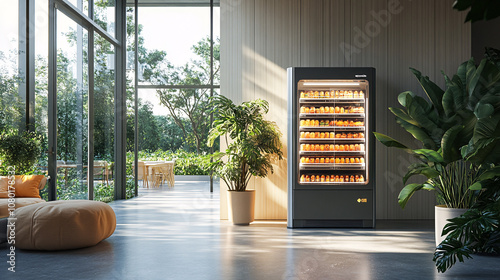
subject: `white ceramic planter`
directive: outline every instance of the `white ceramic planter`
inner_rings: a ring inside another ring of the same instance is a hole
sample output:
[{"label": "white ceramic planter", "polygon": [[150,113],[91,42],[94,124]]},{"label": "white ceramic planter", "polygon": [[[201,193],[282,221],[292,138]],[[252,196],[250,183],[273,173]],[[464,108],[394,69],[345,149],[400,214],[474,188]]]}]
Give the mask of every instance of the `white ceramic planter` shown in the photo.
[{"label": "white ceramic planter", "polygon": [[227,191],[228,207],[228,218],[233,224],[238,225],[247,225],[254,221],[255,195],[255,190],[247,190],[242,192],[234,191]]},{"label": "white ceramic planter", "polygon": [[436,246],[438,246],[446,237],[446,235],[442,236],[441,236],[443,229],[448,222],[447,220],[450,219],[455,218],[461,215],[467,211],[469,209],[457,208],[448,208],[444,205],[439,205],[435,206],[435,236]]}]

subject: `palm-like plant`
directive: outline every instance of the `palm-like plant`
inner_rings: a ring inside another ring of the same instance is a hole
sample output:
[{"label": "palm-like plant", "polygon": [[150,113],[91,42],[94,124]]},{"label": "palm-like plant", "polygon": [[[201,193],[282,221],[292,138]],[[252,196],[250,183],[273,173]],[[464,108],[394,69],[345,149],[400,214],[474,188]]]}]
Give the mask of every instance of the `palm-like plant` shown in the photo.
[{"label": "palm-like plant", "polygon": [[209,133],[208,141],[208,145],[212,146],[217,138],[221,136],[226,136],[227,148],[225,152],[216,154],[212,169],[228,186],[229,191],[245,191],[251,176],[266,177],[269,171],[273,174],[273,167],[271,163],[273,159],[282,159],[282,144],[280,140],[281,134],[275,123],[264,119],[264,114],[268,112],[269,106],[267,101],[259,99],[252,101],[244,102],[240,105],[236,105],[229,99],[223,96],[219,95],[213,97],[211,102],[216,118]]},{"label": "palm-like plant", "polygon": [[416,175],[423,175],[428,179],[424,182],[408,184],[401,191],[398,198],[399,205],[404,208],[411,196],[418,190],[435,190],[440,201],[449,207],[458,208],[470,208],[477,198],[479,192],[490,181],[500,175],[500,167],[494,165],[500,162],[500,70],[491,59],[485,59],[476,67],[473,59],[460,65],[456,74],[450,79],[445,73],[446,90],[442,89],[415,69],[411,69],[427,95],[429,101],[409,91],[401,93],[398,98],[399,102],[406,110],[399,108],[389,108],[396,117],[397,122],[416,139],[422,143],[422,149],[412,149],[388,136],[375,132],[376,137],[383,145],[403,149],[417,157],[420,161],[409,166],[408,172],[403,178],[404,185],[410,177]]}]

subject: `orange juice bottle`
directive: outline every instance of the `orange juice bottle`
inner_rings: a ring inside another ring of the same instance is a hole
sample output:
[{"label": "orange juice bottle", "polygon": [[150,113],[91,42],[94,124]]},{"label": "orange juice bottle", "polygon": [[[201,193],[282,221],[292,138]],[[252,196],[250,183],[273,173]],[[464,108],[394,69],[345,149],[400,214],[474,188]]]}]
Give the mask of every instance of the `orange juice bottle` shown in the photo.
[{"label": "orange juice bottle", "polygon": [[301,91],[300,94],[300,98],[305,98],[305,94],[304,91]]},{"label": "orange juice bottle", "polygon": [[325,91],[325,95],[324,93],[325,98],[330,98],[330,92],[329,91]]},{"label": "orange juice bottle", "polygon": [[320,180],[322,181],[320,182],[325,182],[325,175],[321,175]]},{"label": "orange juice bottle", "polygon": [[300,182],[305,182],[305,177],[303,174],[300,178]]},{"label": "orange juice bottle", "polygon": [[314,151],[315,150],[316,151],[320,151],[320,146],[321,145],[317,144],[316,143]]},{"label": "orange juice bottle", "polygon": [[314,123],[314,125],[312,126],[318,127],[319,125],[319,120],[315,120]]},{"label": "orange juice bottle", "polygon": [[309,175],[306,175],[305,181],[308,182],[312,181],[311,180]]},{"label": "orange juice bottle", "polygon": [[364,182],[364,178],[363,175],[360,175],[359,180],[360,182]]},{"label": "orange juice bottle", "polygon": [[334,151],[334,144],[330,144],[329,147],[330,145],[329,149],[330,151]]},{"label": "orange juice bottle", "polygon": [[315,158],[314,164],[315,163],[320,163],[320,159],[319,158]]},{"label": "orange juice bottle", "polygon": [[320,91],[319,93],[319,97],[322,98],[326,97],[324,95],[324,91]]}]

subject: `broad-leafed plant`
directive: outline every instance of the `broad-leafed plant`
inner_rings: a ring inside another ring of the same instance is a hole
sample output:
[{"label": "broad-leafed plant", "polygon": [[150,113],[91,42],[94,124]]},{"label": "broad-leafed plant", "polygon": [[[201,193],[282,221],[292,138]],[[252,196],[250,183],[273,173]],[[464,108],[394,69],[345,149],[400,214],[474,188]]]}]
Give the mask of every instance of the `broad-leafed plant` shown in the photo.
[{"label": "broad-leafed plant", "polygon": [[405,185],[408,179],[415,175],[425,175],[425,182],[408,184],[401,190],[397,201],[403,208],[414,193],[419,190],[435,190],[439,202],[454,208],[471,208],[484,184],[500,175],[500,167],[495,166],[500,160],[500,70],[490,59],[485,59],[476,67],[473,59],[460,65],[456,73],[451,79],[443,73],[447,89],[442,89],[415,69],[411,69],[425,92],[429,101],[409,91],[401,93],[398,98],[399,102],[404,108],[388,108],[396,117],[397,122],[416,139],[422,143],[422,148],[412,149],[388,136],[375,132],[376,138],[384,145],[405,150],[418,158],[419,162],[410,165],[407,174],[402,178]]},{"label": "broad-leafed plant", "polygon": [[280,140],[281,133],[275,123],[264,119],[264,115],[269,111],[269,105],[267,101],[260,99],[252,101],[244,102],[240,105],[236,105],[229,99],[223,96],[219,95],[211,98],[211,105],[216,116],[209,134],[208,145],[212,146],[215,140],[221,136],[226,137],[227,148],[225,152],[215,154],[212,166],[213,171],[226,183],[230,191],[245,191],[251,176],[266,177],[269,171],[273,173],[272,160],[282,160],[282,144]]}]

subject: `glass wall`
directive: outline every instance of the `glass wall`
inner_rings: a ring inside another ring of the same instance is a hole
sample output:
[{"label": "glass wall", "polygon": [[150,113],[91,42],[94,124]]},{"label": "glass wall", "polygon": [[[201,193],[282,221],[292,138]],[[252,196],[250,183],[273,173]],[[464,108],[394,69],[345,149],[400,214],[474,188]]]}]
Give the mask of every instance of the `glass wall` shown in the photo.
[{"label": "glass wall", "polygon": [[57,199],[88,199],[87,177],[88,155],[88,51],[88,32],[61,12],[57,12],[57,64],[57,155]]},{"label": "glass wall", "polygon": [[[35,101],[34,118],[35,132],[40,135],[42,140],[41,143],[42,153],[38,165],[40,173],[47,174],[48,158],[48,5],[47,0],[37,0],[35,3],[35,33],[34,37],[35,41],[35,59],[34,63],[35,71]],[[45,188],[39,193],[43,199],[48,200],[48,188]]]},{"label": "glass wall", "polygon": [[[210,153],[211,149],[207,145],[208,132],[211,125],[209,98],[219,87],[220,44],[219,7],[214,7],[212,19],[210,5],[185,7],[171,2],[169,6],[153,7],[140,7],[138,19],[141,32],[138,34],[142,44],[138,56],[139,61],[138,112],[138,147],[140,160],[161,160],[165,159],[202,156]],[[187,18],[190,24],[183,24],[181,29],[178,24],[186,21]],[[211,57],[211,47],[214,55]]]},{"label": "glass wall", "polygon": [[23,115],[25,117],[25,89],[19,87],[24,84],[25,66],[21,66],[20,59],[25,60],[25,56],[23,57],[19,56],[19,48],[26,40],[19,40],[19,33],[20,27],[24,25],[19,22],[19,5],[18,1],[10,1],[8,5],[3,5],[0,11],[0,22],[1,20],[0,30],[0,58],[0,133],[7,130],[13,130],[17,131],[20,127],[24,129]]},{"label": "glass wall", "polygon": [[114,153],[115,141],[114,137],[115,131],[115,65],[114,61],[115,53],[115,49],[113,45],[97,34],[94,34],[94,41],[94,105],[93,103],[94,119],[93,133],[94,169],[93,173],[94,179],[94,199],[102,201],[110,201],[114,199],[114,161],[115,157]]}]

